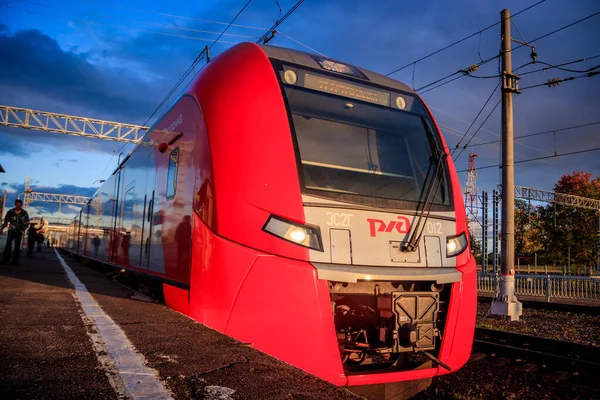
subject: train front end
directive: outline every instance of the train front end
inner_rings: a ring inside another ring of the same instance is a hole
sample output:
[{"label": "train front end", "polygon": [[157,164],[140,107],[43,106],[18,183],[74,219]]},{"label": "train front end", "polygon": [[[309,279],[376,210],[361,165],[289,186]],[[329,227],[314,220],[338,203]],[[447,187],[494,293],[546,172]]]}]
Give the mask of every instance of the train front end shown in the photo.
[{"label": "train front end", "polygon": [[[253,118],[254,140],[241,138],[242,144],[227,147],[231,179],[218,175],[220,154],[213,152],[218,233],[233,243],[221,261],[222,266],[233,264],[235,250],[241,253],[231,270],[247,263],[222,330],[281,359],[336,384],[353,386],[422,379],[458,370],[469,358],[474,330],[476,306],[476,265],[470,252],[467,225],[457,174],[445,143],[429,110],[417,95],[403,84],[356,67],[300,52],[265,46],[246,45],[223,56],[220,73],[235,81],[239,69],[253,70],[253,91],[260,87],[263,104],[251,105],[235,123],[245,127],[244,118]],[[225,189],[219,182],[239,179],[235,195],[224,208]],[[207,321],[207,296],[203,297],[205,314],[197,319]],[[247,169],[235,171],[231,163],[245,164]],[[254,162],[248,163],[248,154],[254,154]],[[219,276],[238,276],[229,271]],[[257,159],[259,149],[267,153]],[[239,219],[248,222],[240,229]],[[212,244],[213,256],[219,245]]]}]

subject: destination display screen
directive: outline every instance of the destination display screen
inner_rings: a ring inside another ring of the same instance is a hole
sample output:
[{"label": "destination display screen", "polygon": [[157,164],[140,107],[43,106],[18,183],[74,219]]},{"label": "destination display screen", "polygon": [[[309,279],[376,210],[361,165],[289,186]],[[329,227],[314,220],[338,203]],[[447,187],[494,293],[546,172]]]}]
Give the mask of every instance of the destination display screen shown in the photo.
[{"label": "destination display screen", "polygon": [[386,106],[390,106],[390,94],[385,92],[375,90],[352,84],[345,82],[306,73],[304,76],[304,87],[310,89],[354,99],[373,103]]}]

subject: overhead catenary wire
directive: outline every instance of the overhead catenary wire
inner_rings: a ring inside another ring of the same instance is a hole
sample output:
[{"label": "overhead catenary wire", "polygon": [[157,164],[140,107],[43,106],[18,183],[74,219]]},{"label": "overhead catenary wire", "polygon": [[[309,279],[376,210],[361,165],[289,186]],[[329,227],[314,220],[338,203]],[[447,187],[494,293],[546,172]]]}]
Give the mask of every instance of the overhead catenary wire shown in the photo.
[{"label": "overhead catenary wire", "polygon": [[[104,19],[114,20],[116,16],[112,15],[86,12],[77,10],[72,8],[62,7],[27,0],[20,0],[21,2],[44,7],[65,11],[75,12],[81,14],[98,17]],[[205,33],[218,35],[220,32],[179,26],[139,20],[131,19],[127,19],[128,22],[131,22],[144,24],[171,29],[193,32]],[[255,39],[255,36],[237,34],[225,33],[225,36],[237,37]],[[207,40],[213,40],[212,38]]]},{"label": "overhead catenary wire", "polygon": [[292,14],[305,0],[300,0],[296,2],[296,4],[282,17],[277,19],[273,26],[258,39],[257,42],[258,43],[264,42],[271,33]]},{"label": "overhead catenary wire", "polygon": [[583,75],[566,77],[567,78],[557,78],[551,79],[543,83],[533,85],[521,88],[518,90],[525,90],[543,86],[547,86],[549,87],[553,86],[557,86],[561,83],[575,80],[583,78],[590,78],[595,76],[600,75],[600,71],[594,71]]},{"label": "overhead catenary wire", "polygon": [[[559,154],[547,156],[533,158],[522,160],[514,161],[515,164],[522,163],[530,162],[548,159],[552,158],[556,158],[565,156],[574,155],[590,152],[599,151],[600,147],[586,149],[575,151]],[[495,164],[493,165],[489,165],[481,167],[477,167],[477,170],[488,169],[490,168],[501,167],[501,164]],[[468,172],[468,170],[460,170],[456,172],[458,173]]]},{"label": "overhead catenary wire", "polygon": [[[525,135],[515,136],[514,139],[519,139],[531,137],[559,132],[564,131],[576,129],[600,124],[600,121],[596,121],[589,123],[583,124],[562,128],[551,130],[543,131]],[[477,146],[493,144],[501,142],[501,140],[493,140],[495,141],[490,141],[478,143],[467,146],[472,148]]]},{"label": "overhead catenary wire", "polygon": [[469,75],[469,74],[477,69],[481,66],[486,64],[500,57],[500,55],[496,55],[480,62],[472,65],[466,68],[452,73],[442,78],[416,89],[417,92],[421,93],[422,90],[427,88],[453,76],[459,74],[464,74],[459,76]]},{"label": "overhead catenary wire", "polygon": [[[585,70],[580,71],[567,69],[561,67],[578,63],[591,60],[593,59],[600,58],[600,55],[594,55],[596,56],[587,57],[554,65],[547,63],[539,61],[535,62],[548,66],[534,70],[528,71],[520,73],[519,76],[522,76],[540,72],[544,72],[553,69],[557,69],[562,70],[568,72],[579,72],[583,73],[586,72],[591,71],[598,68],[598,66],[592,67]],[[528,65],[531,65],[536,63],[530,62],[519,67],[518,70]]]},{"label": "overhead catenary wire", "polygon": [[186,16],[172,14],[166,13],[143,10],[123,6],[108,2],[104,2],[95,0],[82,0],[91,3],[99,4],[99,5],[112,7],[134,12],[138,13],[142,13],[155,15],[168,17],[201,22],[223,25],[240,28],[257,30],[264,31],[267,29],[265,28],[245,25],[235,24],[224,22],[204,19]]},{"label": "overhead catenary wire", "polygon": [[[389,76],[402,70],[414,64],[424,60],[433,56],[450,48],[482,33],[500,24],[500,22],[496,22],[476,32],[454,42],[449,45],[443,47],[427,55],[394,70],[385,76]],[[547,0],[541,0],[526,8],[512,15],[514,17],[535,7],[545,2]]]},{"label": "overhead catenary wire", "polygon": [[481,124],[479,128],[475,131],[467,142],[461,149],[460,153],[454,158],[455,161],[459,159],[462,154],[467,147],[469,143],[473,140],[476,135],[480,130],[480,129],[487,121],[491,116],[501,102],[501,98],[495,105]]},{"label": "overhead catenary wire", "polygon": [[[476,146],[484,145],[494,150],[500,150],[500,144],[501,140],[497,140],[490,142],[486,142],[480,139],[472,138],[477,142]],[[465,133],[463,132],[438,122],[438,125],[443,128],[442,131],[460,137]],[[429,108],[433,109],[450,116],[450,117],[470,125],[471,122],[460,118],[453,115],[428,104]],[[531,149],[543,154],[550,154],[552,153],[518,142],[515,139],[515,143],[523,147]],[[483,127],[483,123],[479,125],[475,125],[475,127],[482,131],[488,132],[496,136],[500,136],[500,134],[496,132],[490,130]],[[525,159],[525,156],[517,151],[516,150],[514,155]],[[471,146],[466,147],[473,147],[473,145],[469,145]]]},{"label": "overhead catenary wire", "polygon": [[[580,19],[547,33],[527,42],[527,44],[522,44],[511,49],[510,51],[513,52],[517,49],[523,47],[552,35],[576,25],[598,15],[600,15],[600,11],[598,11]],[[432,88],[419,94],[423,94],[452,82],[464,76],[469,76],[469,74],[460,75],[449,81],[443,82]],[[445,80],[461,72],[457,71],[441,79],[439,79],[434,82],[424,86],[423,88],[427,87],[431,85]],[[499,55],[491,58],[491,59],[498,58],[502,55],[500,53]],[[512,19],[518,14],[514,14],[511,18]],[[533,64],[529,63],[525,65]],[[494,25],[501,23],[499,22]]]},{"label": "overhead catenary wire", "polygon": [[[178,81],[161,102],[159,105],[146,120],[143,125],[146,125],[151,119],[158,111],[168,100],[181,84],[189,75],[193,71],[195,67],[206,55],[207,48],[205,48],[196,58]],[[248,0],[231,21],[223,30],[210,46],[209,49],[212,49],[213,47],[220,39],[227,30],[235,21],[244,10],[248,7],[252,0]]]},{"label": "overhead catenary wire", "polygon": [[[189,75],[193,72],[192,78],[187,82],[189,83],[199,72],[195,72],[195,66],[200,62],[201,62],[206,55],[206,47],[196,58],[194,61],[167,95],[143,125],[146,125],[155,114],[173,94],[181,84],[181,83],[185,81]],[[271,32],[288,18],[305,0],[299,0],[284,16],[279,18],[275,23],[272,28],[257,40],[257,44],[264,40]],[[249,0],[233,19],[228,26],[224,29],[222,33],[226,31],[246,8],[252,0]],[[222,35],[221,35],[210,45],[209,50],[217,43]],[[206,65],[206,64],[199,70],[201,71]],[[186,85],[182,90],[185,90]],[[182,93],[180,93],[177,97]]]},{"label": "overhead catenary wire", "polygon": [[[292,14],[292,12],[296,10],[300,4],[304,2],[304,0],[303,0],[296,2],[295,6],[276,22],[274,26],[279,26],[286,19]],[[183,88],[176,97],[177,99],[182,94],[185,89],[194,78],[196,74],[194,74],[183,87]],[[275,30],[271,31],[267,30],[265,34],[267,36],[271,33],[274,37],[275,31]],[[258,43],[265,40],[263,38],[260,38],[255,42]],[[202,55],[202,52],[198,57],[199,60]],[[286,36],[291,39],[292,38],[287,35],[283,35]],[[207,65],[205,65],[199,70],[201,70]]]},{"label": "overhead catenary wire", "polygon": [[312,48],[296,39],[295,39],[287,34],[283,33],[281,30],[277,30],[277,34],[278,34],[294,42],[317,54],[327,57],[326,55]]},{"label": "overhead catenary wire", "polygon": [[[449,126],[438,122],[438,127],[439,125],[442,131],[442,132],[451,134],[460,138],[465,133]],[[494,150],[499,150],[500,148],[499,144],[493,143],[495,144],[489,144],[486,146]],[[478,144],[483,144],[483,141],[479,139],[475,139]]]},{"label": "overhead catenary wire", "polygon": [[[562,27],[547,33],[534,39],[527,42],[527,44],[530,44],[562,31],[596,16],[600,15],[600,11],[591,14],[578,20],[571,23]],[[512,52],[522,47],[526,46],[525,44],[521,44],[511,49]]]},{"label": "overhead catenary wire", "polygon": [[[436,89],[440,87],[455,81],[455,80],[459,79],[463,77],[463,75],[459,75],[452,79],[439,84],[439,85],[433,87],[421,92],[418,93],[421,95],[422,95],[428,92]],[[453,73],[452,75],[454,75]]]},{"label": "overhead catenary wire", "polygon": [[[107,24],[89,20],[74,18],[66,16],[49,14],[37,11],[22,9],[8,5],[0,4],[0,7],[8,8],[13,10],[55,18],[66,19],[70,21],[74,21],[87,23],[105,27],[109,27],[141,32],[164,36],[182,38],[193,40],[210,42],[215,39],[210,38],[205,38],[193,36],[182,35],[164,32],[158,32],[141,28],[136,28],[119,25]],[[237,42],[231,42],[221,41],[222,44],[237,44]]]},{"label": "overhead catenary wire", "polygon": [[483,111],[493,96],[500,85],[500,81],[494,88],[490,94],[488,98],[469,126],[469,127],[465,132],[459,141],[455,146],[455,150],[454,148],[451,155],[453,157],[455,152],[459,148],[462,143],[462,142],[469,132]]},{"label": "overhead catenary wire", "polygon": [[[458,117],[452,114],[435,107],[428,103],[428,107],[439,112],[449,116],[452,118],[464,123],[468,125],[472,123],[471,122],[464,119]],[[481,129],[484,131],[488,132],[497,136],[500,136],[500,134],[482,127]],[[480,127],[482,125],[480,125],[476,127]]]},{"label": "overhead catenary wire", "polygon": [[541,71],[546,71],[552,69],[556,69],[567,72],[578,73],[585,73],[590,72],[599,68],[600,68],[600,64],[589,68],[585,70],[577,70],[566,68],[562,68],[562,66],[560,65],[554,65],[544,62],[542,62],[538,61],[537,63],[548,66],[546,67],[548,68],[542,68]]},{"label": "overhead catenary wire", "polygon": [[[463,136],[463,132],[459,131],[456,129],[440,123],[438,121],[438,125],[443,129],[441,129],[444,134],[450,134],[459,137]],[[500,146],[497,142],[492,144],[487,144],[486,146],[493,150],[498,151],[502,148]],[[526,147],[544,154],[551,154],[551,153],[544,151],[525,145],[518,143],[524,147]],[[516,157],[526,158],[524,155],[517,151],[514,152]],[[483,145],[483,141],[480,139],[474,138],[472,139],[478,142],[478,143]],[[483,127],[482,130],[486,130]]]}]

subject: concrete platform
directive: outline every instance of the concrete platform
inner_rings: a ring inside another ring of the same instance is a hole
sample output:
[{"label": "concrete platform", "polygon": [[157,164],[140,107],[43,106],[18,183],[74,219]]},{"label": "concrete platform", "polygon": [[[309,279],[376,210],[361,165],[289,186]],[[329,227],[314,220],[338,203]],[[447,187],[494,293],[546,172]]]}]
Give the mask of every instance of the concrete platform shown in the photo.
[{"label": "concrete platform", "polygon": [[[228,399],[359,399],[355,394],[326,382],[262,353],[135,293],[67,256],[62,256],[74,274],[89,293],[93,303],[87,304],[80,289],[76,291],[53,249],[43,249],[43,253],[34,253],[33,258],[21,257],[21,265],[0,265],[0,397],[4,399],[117,399],[121,398]],[[135,354],[128,354],[124,344],[117,344],[116,354],[125,356],[114,358],[105,333],[113,320],[130,343]],[[132,394],[130,387],[143,386],[146,378],[155,380],[160,387]],[[128,371],[127,366],[140,354],[147,372]]]}]

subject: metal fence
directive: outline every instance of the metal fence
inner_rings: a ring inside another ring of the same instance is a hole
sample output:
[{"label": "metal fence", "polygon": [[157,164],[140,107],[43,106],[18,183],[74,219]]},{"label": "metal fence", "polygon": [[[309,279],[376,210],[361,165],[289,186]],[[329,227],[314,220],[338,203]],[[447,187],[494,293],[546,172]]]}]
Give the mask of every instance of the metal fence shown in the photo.
[{"label": "metal fence", "polygon": [[[544,298],[548,301],[552,299],[569,299],[592,300],[600,300],[600,277],[569,276],[536,275],[522,274],[515,274],[515,291],[516,295],[528,296]],[[497,286],[497,279],[495,275],[491,274],[478,274],[478,291],[481,293],[494,293]]]}]

